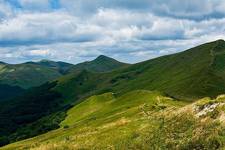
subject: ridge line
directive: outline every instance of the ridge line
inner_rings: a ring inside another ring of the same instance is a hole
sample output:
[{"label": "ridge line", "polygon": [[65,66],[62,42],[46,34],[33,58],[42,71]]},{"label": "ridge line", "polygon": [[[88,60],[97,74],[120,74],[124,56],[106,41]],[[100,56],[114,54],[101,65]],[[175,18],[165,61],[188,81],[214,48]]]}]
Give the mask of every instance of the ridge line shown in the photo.
[{"label": "ridge line", "polygon": [[211,62],[210,62],[209,66],[210,68],[213,64],[215,59],[215,55],[214,52],[215,48],[219,45],[219,41],[216,41],[216,45],[212,48],[210,50],[210,54],[212,57]]}]

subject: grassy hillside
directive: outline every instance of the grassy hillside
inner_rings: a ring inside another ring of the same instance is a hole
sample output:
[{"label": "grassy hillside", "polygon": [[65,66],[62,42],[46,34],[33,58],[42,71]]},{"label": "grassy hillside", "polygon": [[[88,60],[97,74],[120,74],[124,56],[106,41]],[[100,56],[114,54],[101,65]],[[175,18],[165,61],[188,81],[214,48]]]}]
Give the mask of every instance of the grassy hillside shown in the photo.
[{"label": "grassy hillside", "polygon": [[95,72],[106,72],[111,71],[117,69],[121,67],[128,66],[128,64],[120,62],[112,58],[102,55],[99,56],[95,59],[93,61],[89,61],[82,63],[78,64],[74,66],[70,69],[69,68],[69,72],[77,72],[84,69],[88,71]]},{"label": "grassy hillside", "polygon": [[[87,90],[92,89],[85,86],[83,89],[81,88],[74,93],[73,91],[71,94],[73,95],[67,104],[66,99],[69,94],[66,94],[67,89],[70,92],[68,85],[66,88],[62,87],[61,92],[52,89],[60,83],[55,82],[47,83],[39,87],[30,89],[24,94],[19,97],[14,98],[7,102],[2,103],[0,106],[0,117],[3,122],[0,125],[0,144],[1,146],[1,141],[12,142],[17,140],[26,138],[34,136],[56,128],[57,128],[60,122],[65,116],[65,110],[69,108],[71,103],[71,99],[79,99],[80,96],[84,95]],[[77,76],[78,81],[73,85],[73,88],[76,88],[76,84],[78,89],[81,85],[80,81],[86,80],[85,77],[81,77],[86,74],[85,69],[80,68],[80,70],[70,75]],[[30,66],[34,65],[38,66],[41,64],[32,64],[28,63],[25,65],[30,65]],[[92,82],[91,84],[97,84],[98,80],[94,83]],[[91,77],[92,73],[89,73],[89,77]],[[35,75],[32,77],[36,77],[36,73]],[[73,82],[70,83],[73,84]]]},{"label": "grassy hillside", "polygon": [[[12,100],[12,103],[6,105],[13,105],[14,107],[8,107],[4,105],[0,106],[0,113],[0,117],[11,118],[7,120],[15,120],[15,118],[22,118],[27,115],[29,119],[27,123],[26,117],[24,122],[14,127],[15,122],[1,122],[0,127],[3,131],[8,131],[3,138],[9,137],[10,142],[14,141],[17,139],[22,139],[43,133],[50,130],[58,127],[60,121],[64,119],[66,110],[73,104],[74,105],[78,104],[87,98],[93,95],[98,95],[103,93],[112,92],[119,96],[135,90],[156,90],[174,99],[179,99],[190,102],[203,97],[215,97],[220,94],[224,94],[225,88],[224,70],[223,67],[224,61],[223,56],[225,53],[225,42],[221,40],[220,40],[204,44],[180,53],[161,57],[147,61],[132,65],[125,66],[110,72],[96,72],[85,69],[83,70],[76,71],[61,77],[49,86],[48,84],[44,85],[40,88],[36,88],[27,93],[22,97]],[[46,126],[41,130],[39,127],[33,134],[31,129],[42,126],[42,125]],[[29,117],[30,113],[33,108],[37,108],[33,114],[36,117]],[[43,95],[42,101],[44,103],[39,103],[39,98]],[[57,96],[56,97],[48,96],[52,94]],[[4,115],[7,113],[14,115]],[[22,106],[22,113],[20,108]]]},{"label": "grassy hillside", "polygon": [[33,64],[28,64],[24,63],[26,64],[10,65],[11,64],[2,65],[0,68],[0,83],[2,84],[6,84],[14,86],[18,86],[26,89],[34,86],[38,86],[48,81],[53,80],[61,76],[61,75],[57,70],[50,68],[37,65]]},{"label": "grassy hillside", "polygon": [[107,93],[100,95],[93,96],[72,108],[67,112],[68,116],[66,118],[61,124],[61,128],[36,137],[31,139],[11,144],[0,149],[4,150],[25,149],[37,150],[68,149],[128,149],[199,149],[222,149],[225,145],[224,123],[225,121],[224,116],[225,106],[224,108],[225,96],[220,96],[214,100],[207,98],[202,99],[190,104],[180,101],[175,100],[169,97],[165,97],[158,92],[154,92],[143,90],[136,90],[120,96],[111,93]]},{"label": "grassy hillside", "polygon": [[57,62],[49,60],[42,60],[38,62],[28,62],[25,64],[33,64],[43,66],[54,69],[58,70],[59,73],[64,74],[72,67],[75,65],[69,63],[58,61]]},{"label": "grassy hillside", "polygon": [[74,96],[78,97],[95,93],[101,93],[107,91],[109,91],[122,94],[129,91],[141,89],[152,90],[158,90],[178,99],[193,100],[207,96],[214,97],[225,92],[225,84],[223,64],[225,63],[223,57],[225,53],[225,42],[221,40],[213,42],[204,44],[180,53],[161,57],[129,66],[121,68],[111,72],[103,73],[97,73],[86,71],[77,74],[71,74],[59,79],[59,83],[56,89],[68,98],[69,97],[74,98]]},{"label": "grassy hillside", "polygon": [[62,76],[62,75],[66,74],[70,72],[79,72],[83,70],[87,70],[93,72],[101,72],[110,71],[121,67],[127,65],[127,64],[122,63],[115,60],[111,58],[104,56],[100,56],[93,61],[82,63],[75,65],[63,62],[56,62],[48,60],[44,60],[37,62],[29,62],[21,64],[12,65],[12,64],[1,63],[0,66],[0,83],[3,84],[7,84],[13,86],[18,86],[26,89],[32,87],[38,86],[48,81],[51,81]]}]

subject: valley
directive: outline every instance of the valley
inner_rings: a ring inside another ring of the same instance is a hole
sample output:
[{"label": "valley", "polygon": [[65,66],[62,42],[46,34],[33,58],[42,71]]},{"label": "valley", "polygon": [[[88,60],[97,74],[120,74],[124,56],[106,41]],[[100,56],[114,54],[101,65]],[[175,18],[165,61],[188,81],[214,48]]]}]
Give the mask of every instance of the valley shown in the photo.
[{"label": "valley", "polygon": [[179,53],[163,56],[146,61],[134,64],[128,64],[119,62],[114,59],[101,55],[94,60],[76,65],[70,65],[60,62],[60,64],[45,60],[36,65],[57,71],[61,75],[51,79],[39,86],[35,86],[24,91],[21,95],[13,97],[9,100],[1,102],[0,109],[0,142],[3,147],[1,149],[29,149],[40,150],[44,149],[48,150],[55,149],[125,149],[128,147],[131,149],[216,149],[224,147],[224,106],[225,76],[224,67],[225,41],[221,40],[206,43]]}]

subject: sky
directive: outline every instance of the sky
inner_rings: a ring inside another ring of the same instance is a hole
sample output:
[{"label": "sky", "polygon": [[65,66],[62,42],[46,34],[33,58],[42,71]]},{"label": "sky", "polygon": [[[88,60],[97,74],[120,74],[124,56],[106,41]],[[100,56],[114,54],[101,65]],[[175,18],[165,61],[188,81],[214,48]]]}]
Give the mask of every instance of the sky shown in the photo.
[{"label": "sky", "polygon": [[63,61],[76,64],[77,63],[93,59],[99,55],[105,55],[119,60],[125,62],[134,63],[161,56],[179,52],[200,44],[219,39],[225,39],[225,0],[0,0],[0,60],[9,63],[20,63],[28,61],[37,61],[43,59],[49,59],[57,61]]}]

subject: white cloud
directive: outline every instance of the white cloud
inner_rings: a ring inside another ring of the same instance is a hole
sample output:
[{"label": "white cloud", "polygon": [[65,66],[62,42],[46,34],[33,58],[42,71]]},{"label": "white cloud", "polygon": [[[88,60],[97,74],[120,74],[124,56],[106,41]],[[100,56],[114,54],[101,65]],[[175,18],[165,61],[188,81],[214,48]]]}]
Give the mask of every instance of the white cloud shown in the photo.
[{"label": "white cloud", "polygon": [[[183,1],[184,8],[181,10],[179,0],[170,0],[166,3],[160,0],[151,1],[151,5],[148,6],[149,1],[130,1],[123,4],[121,0],[115,1],[81,1],[61,0],[62,8],[55,10],[48,9],[49,0],[20,0],[20,3],[26,10],[17,10],[17,14],[6,18],[0,23],[0,59],[9,62],[21,62],[33,59],[39,59],[44,58],[60,60],[76,63],[88,59],[92,59],[98,55],[103,54],[109,55],[124,61],[135,62],[187,49],[193,46],[220,38],[224,38],[225,26],[225,17],[220,16],[223,12],[224,3],[220,0],[211,1],[207,0],[207,3],[192,1],[192,4],[187,0]],[[35,12],[28,7],[35,6]],[[199,18],[202,16],[207,16],[207,19]],[[212,15],[220,15],[215,17]],[[9,6],[9,13],[11,8]],[[48,11],[41,11],[42,9]]]},{"label": "white cloud", "polygon": [[44,50],[38,49],[40,50],[30,50],[26,52],[28,53],[24,53],[24,55],[33,56],[41,56],[45,57],[49,55],[50,55],[50,50],[48,49]]},{"label": "white cloud", "polygon": [[0,18],[3,19],[6,17],[10,17],[13,13],[13,11],[11,7],[8,3],[4,1],[0,1]]},{"label": "white cloud", "polygon": [[0,24],[0,43],[4,45],[6,44],[11,45],[17,45],[42,44],[46,44],[54,42],[82,42],[94,40],[96,37],[95,32],[99,32],[98,29],[93,26],[87,27],[87,25],[82,25],[75,17],[62,12],[54,12],[50,13],[44,13],[20,14],[16,17],[5,21]]},{"label": "white cloud", "polygon": [[74,1],[68,0],[60,0],[60,1],[64,8],[71,12],[75,14],[92,14],[98,10],[99,8],[122,9],[130,10],[135,11],[141,12],[147,11],[159,16],[168,16],[178,18],[200,19],[213,18],[218,17],[220,14],[220,18],[225,16],[224,5],[225,5],[225,1],[223,0],[170,0],[164,1],[166,0],[132,0],[128,1],[120,0],[114,0],[110,1],[102,0],[95,1],[91,0],[78,0]]}]

